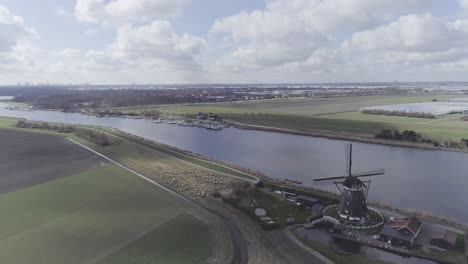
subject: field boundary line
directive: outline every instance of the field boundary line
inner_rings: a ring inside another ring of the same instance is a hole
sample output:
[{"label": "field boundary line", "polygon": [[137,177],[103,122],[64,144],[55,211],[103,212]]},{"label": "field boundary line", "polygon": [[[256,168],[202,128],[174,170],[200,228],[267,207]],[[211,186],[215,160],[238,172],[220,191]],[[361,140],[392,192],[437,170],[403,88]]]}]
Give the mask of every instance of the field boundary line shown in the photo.
[{"label": "field boundary line", "polygon": [[234,249],[233,256],[233,264],[248,264],[248,255],[246,246],[240,231],[234,223],[229,219],[223,215],[209,208],[204,205],[193,200],[159,183],[140,173],[100,153],[89,147],[74,140],[70,138],[66,138],[71,142],[78,145],[87,150],[128,171],[146,181],[158,187],[183,200],[188,202],[221,218],[229,232],[231,236],[231,240],[233,244]]}]

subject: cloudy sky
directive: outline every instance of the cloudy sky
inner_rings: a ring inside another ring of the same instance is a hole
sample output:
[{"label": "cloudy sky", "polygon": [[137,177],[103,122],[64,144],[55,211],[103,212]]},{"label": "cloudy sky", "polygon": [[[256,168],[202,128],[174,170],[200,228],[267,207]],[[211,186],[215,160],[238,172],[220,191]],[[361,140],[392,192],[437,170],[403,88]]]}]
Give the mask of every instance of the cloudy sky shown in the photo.
[{"label": "cloudy sky", "polygon": [[310,82],[403,81],[468,81],[468,0],[198,0],[0,0],[0,84],[15,84],[19,82],[44,82],[109,84],[124,83],[187,83]]}]

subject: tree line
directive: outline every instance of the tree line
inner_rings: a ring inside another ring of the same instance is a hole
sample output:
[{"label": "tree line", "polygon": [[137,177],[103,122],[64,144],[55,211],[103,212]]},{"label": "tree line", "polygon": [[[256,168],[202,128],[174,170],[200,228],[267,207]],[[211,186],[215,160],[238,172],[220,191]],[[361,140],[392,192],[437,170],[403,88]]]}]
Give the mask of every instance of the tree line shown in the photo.
[{"label": "tree line", "polygon": [[364,109],[360,111],[362,112],[360,113],[367,114],[379,115],[396,116],[412,117],[417,118],[425,118],[434,119],[435,117],[436,116],[430,113],[417,112],[397,111],[380,110],[376,109]]},{"label": "tree line", "polygon": [[35,129],[39,129],[55,131],[62,133],[70,133],[75,131],[75,127],[68,125],[62,125],[52,124],[52,125],[45,122],[30,122],[22,120],[21,120],[16,123],[16,127],[21,128]]},{"label": "tree line", "polygon": [[391,140],[396,140],[414,142],[422,143],[431,144],[436,147],[440,147],[455,148],[461,149],[468,148],[468,139],[463,138],[459,141],[449,139],[445,140],[437,140],[426,137],[412,130],[405,130],[402,132],[396,129],[384,129],[374,135],[377,138]]},{"label": "tree line", "polygon": [[104,133],[89,129],[82,128],[78,128],[73,126],[65,125],[49,124],[46,122],[30,122],[21,120],[16,123],[16,127],[21,128],[34,129],[38,129],[54,131],[62,133],[70,133],[74,132],[77,136],[98,145],[103,146],[107,146],[112,144],[112,141],[109,136]]}]

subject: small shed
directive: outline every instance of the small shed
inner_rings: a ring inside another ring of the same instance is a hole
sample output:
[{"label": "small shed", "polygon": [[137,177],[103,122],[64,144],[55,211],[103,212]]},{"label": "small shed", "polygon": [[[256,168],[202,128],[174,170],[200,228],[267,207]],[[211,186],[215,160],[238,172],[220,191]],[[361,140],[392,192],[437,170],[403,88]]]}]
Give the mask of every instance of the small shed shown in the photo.
[{"label": "small shed", "polygon": [[453,249],[456,244],[457,240],[457,233],[454,232],[449,230],[437,230],[439,231],[434,231],[431,236],[431,244],[438,247],[446,249]]}]

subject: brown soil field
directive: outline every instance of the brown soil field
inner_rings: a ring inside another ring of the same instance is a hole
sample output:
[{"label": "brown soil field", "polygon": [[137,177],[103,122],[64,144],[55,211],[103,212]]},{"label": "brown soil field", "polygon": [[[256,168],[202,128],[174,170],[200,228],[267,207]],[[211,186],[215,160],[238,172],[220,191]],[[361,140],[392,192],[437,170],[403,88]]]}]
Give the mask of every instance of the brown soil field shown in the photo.
[{"label": "brown soil field", "polygon": [[81,172],[100,165],[104,161],[98,157],[93,155],[89,152],[61,137],[57,136],[10,130],[4,130],[0,129],[0,194],[13,191],[30,186],[54,180],[55,179]]}]

